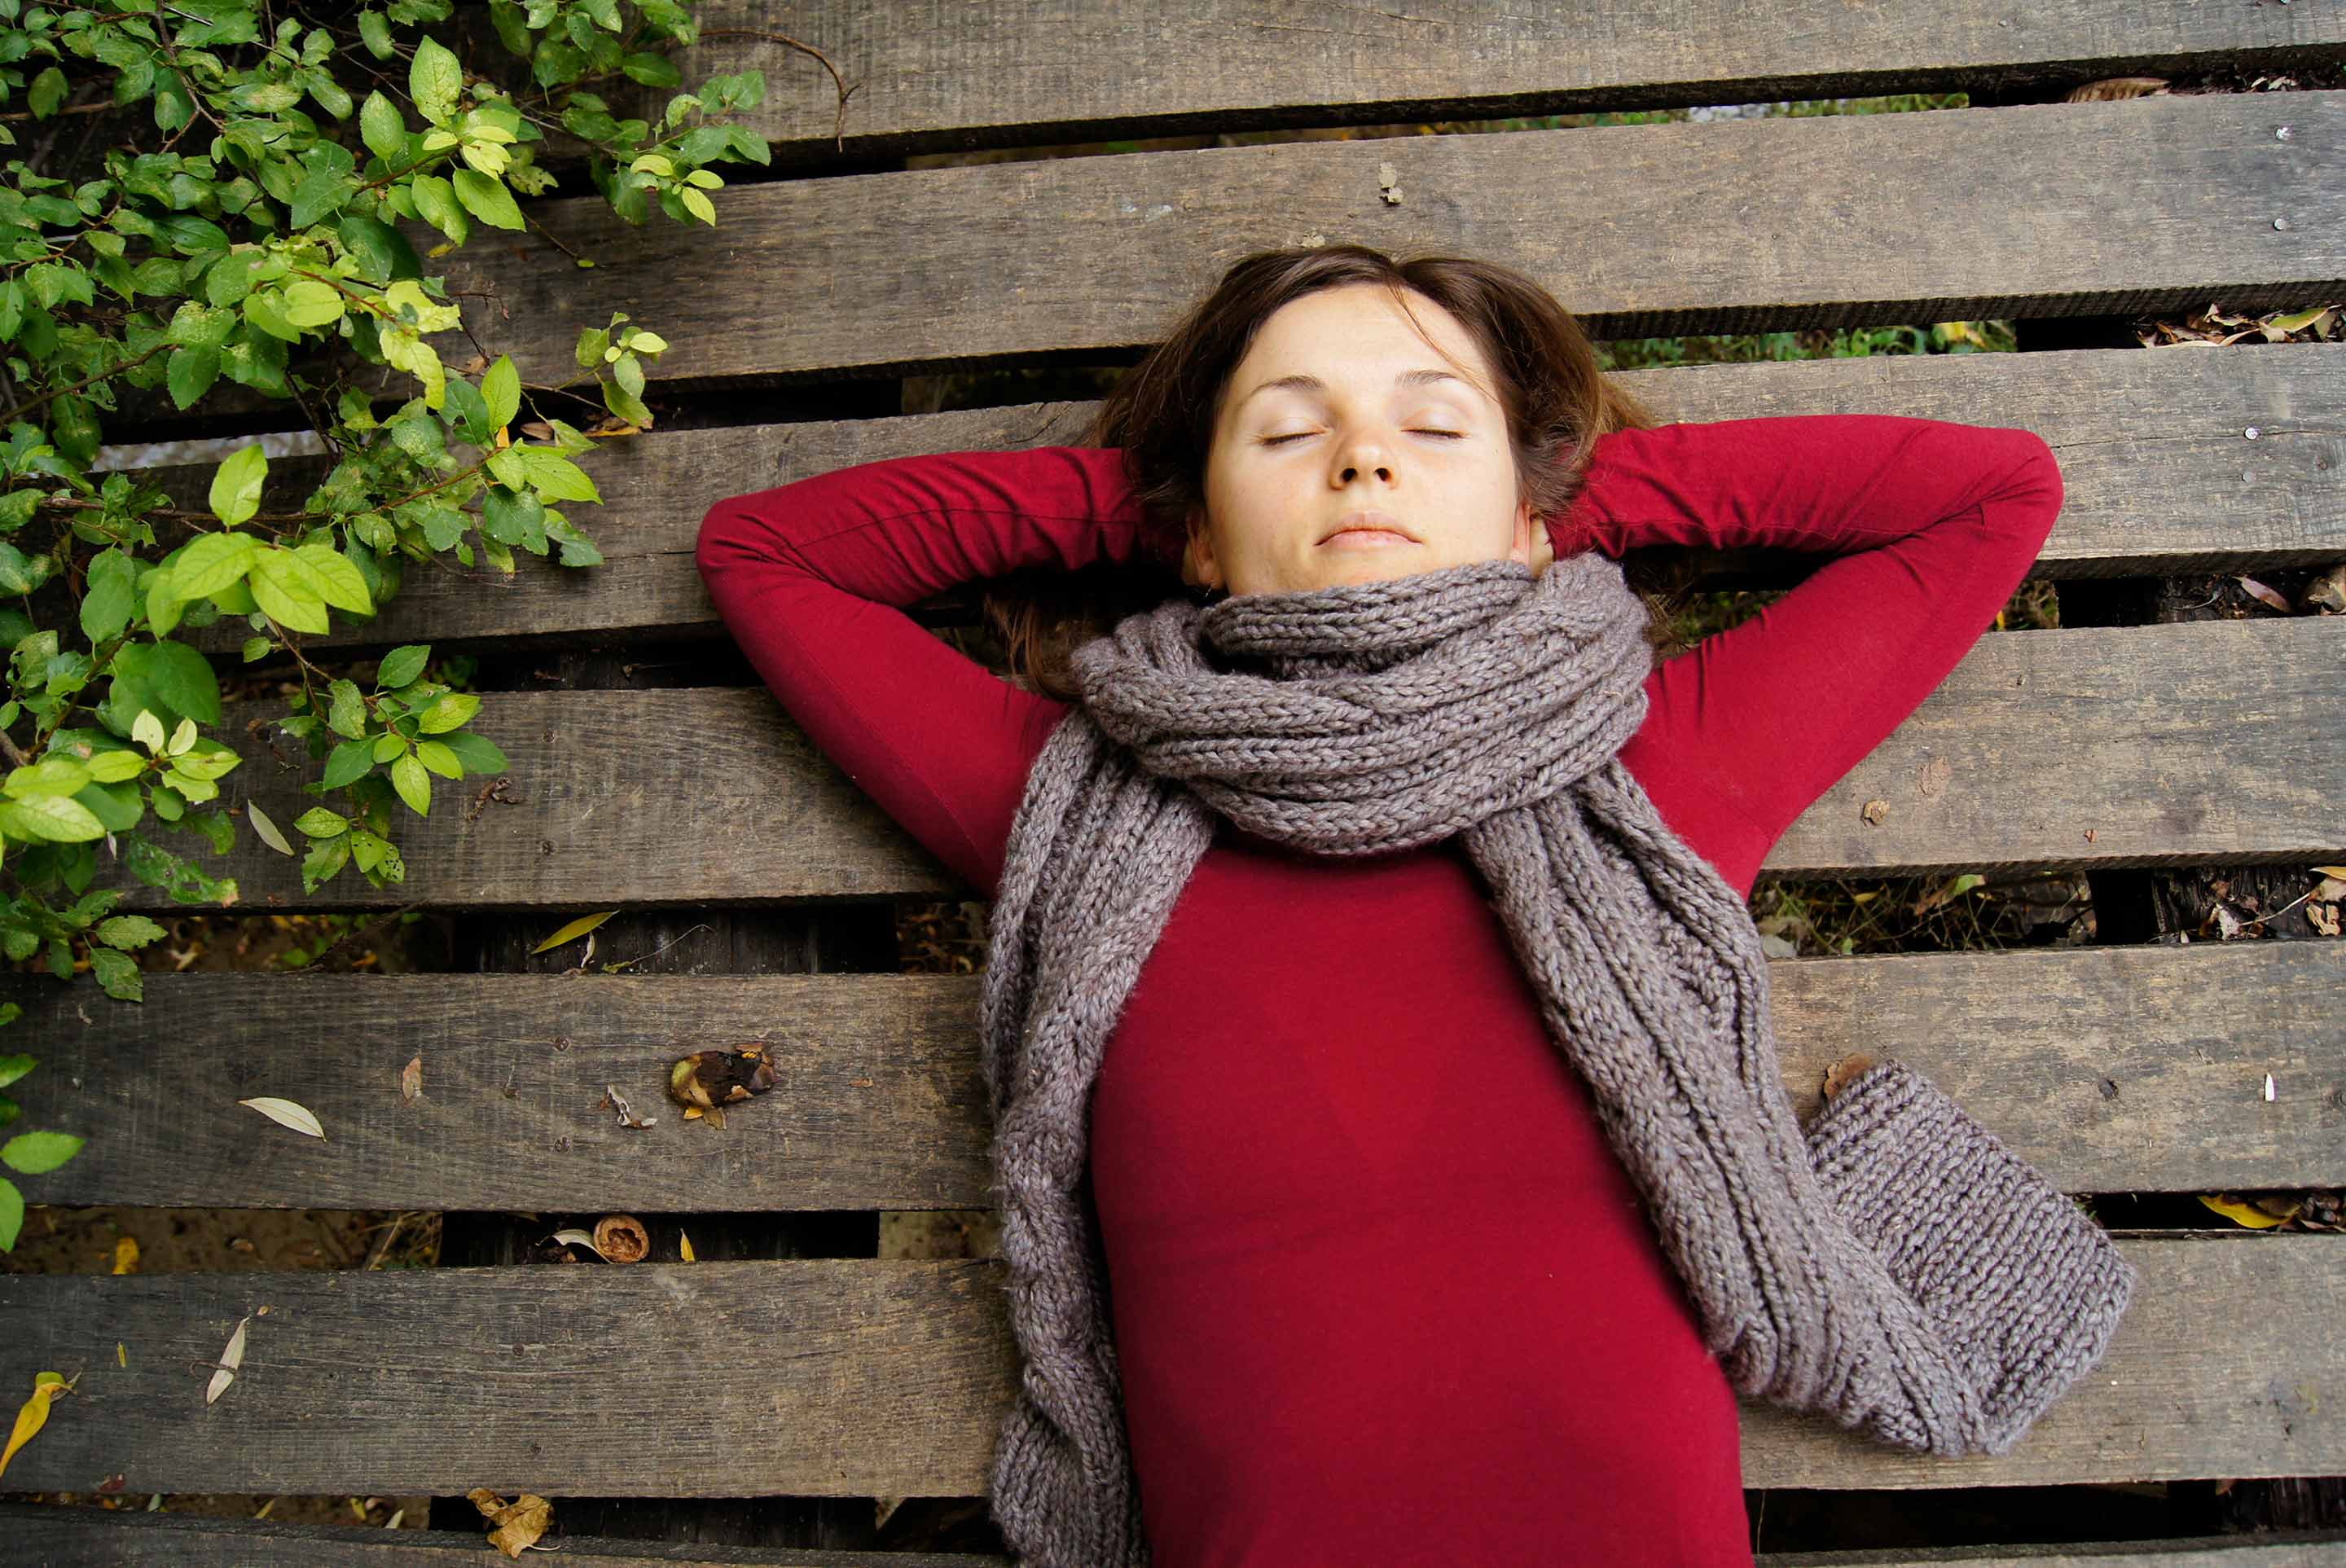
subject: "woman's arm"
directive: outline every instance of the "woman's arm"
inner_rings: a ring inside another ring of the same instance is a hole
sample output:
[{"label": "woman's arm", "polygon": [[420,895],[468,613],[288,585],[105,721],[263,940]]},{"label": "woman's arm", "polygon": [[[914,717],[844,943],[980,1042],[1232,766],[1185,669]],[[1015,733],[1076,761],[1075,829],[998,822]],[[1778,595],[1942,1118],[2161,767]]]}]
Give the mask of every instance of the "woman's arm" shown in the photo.
[{"label": "woman's arm", "polygon": [[990,898],[1029,765],[1068,705],[1018,688],[940,640],[901,608],[962,583],[1037,565],[1074,569],[1099,558],[1129,563],[1143,555],[1138,510],[1122,470],[1122,449],[1056,446],[1019,452],[960,452],[877,461],[721,501],[708,512],[698,538],[697,565],[723,621],[782,706],[825,755],[939,859]]},{"label": "woman's arm", "polygon": [[1835,555],[1780,600],[1659,667],[1649,678],[1650,716],[1622,753],[1675,828],[1748,895],[1762,859],[1792,822],[1892,733],[1939,686],[1993,623],[2039,555],[2063,504],[2062,473],[2048,444],[2030,431],[1882,414],[1821,414],[1680,423],[1603,436],[1582,493],[1550,529],[1559,556],[1593,547],[1614,558],[1633,545],[1780,546]]}]

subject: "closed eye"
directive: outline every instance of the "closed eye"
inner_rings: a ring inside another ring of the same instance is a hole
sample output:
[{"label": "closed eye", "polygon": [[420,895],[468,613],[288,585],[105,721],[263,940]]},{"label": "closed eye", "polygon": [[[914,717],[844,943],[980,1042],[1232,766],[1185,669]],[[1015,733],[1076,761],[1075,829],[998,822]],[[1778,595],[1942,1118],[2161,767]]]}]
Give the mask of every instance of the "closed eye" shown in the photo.
[{"label": "closed eye", "polygon": [[[1260,443],[1269,446],[1276,446],[1287,442],[1302,438],[1313,433],[1296,433],[1265,439]],[[1454,439],[1464,439],[1464,433],[1440,430],[1422,430],[1412,433]]]}]

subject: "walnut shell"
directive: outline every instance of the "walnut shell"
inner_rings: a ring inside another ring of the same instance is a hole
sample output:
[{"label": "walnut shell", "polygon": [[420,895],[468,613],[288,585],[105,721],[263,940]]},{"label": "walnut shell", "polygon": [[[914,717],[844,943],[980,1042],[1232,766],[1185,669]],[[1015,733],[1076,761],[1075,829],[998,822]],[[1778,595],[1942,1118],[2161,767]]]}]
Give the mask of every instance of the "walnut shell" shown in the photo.
[{"label": "walnut shell", "polygon": [[611,1264],[626,1264],[639,1261],[648,1257],[650,1249],[648,1229],[640,1220],[629,1215],[609,1215],[598,1221],[594,1231],[595,1247]]}]

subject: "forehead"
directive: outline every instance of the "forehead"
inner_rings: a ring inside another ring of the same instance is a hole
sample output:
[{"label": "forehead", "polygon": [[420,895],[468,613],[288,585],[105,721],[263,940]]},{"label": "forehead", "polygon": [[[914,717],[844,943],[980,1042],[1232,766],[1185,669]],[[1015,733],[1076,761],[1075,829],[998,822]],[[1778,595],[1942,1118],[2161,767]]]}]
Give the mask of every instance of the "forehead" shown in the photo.
[{"label": "forehead", "polygon": [[[1266,320],[1233,374],[1236,396],[1242,397],[1266,378],[1301,371],[1331,381],[1373,377],[1381,385],[1404,371],[1427,364],[1465,372],[1477,393],[1488,385],[1488,369],[1472,336],[1445,309],[1422,295],[1408,293],[1408,312],[1382,285],[1353,284],[1317,291],[1282,305]],[[1454,383],[1436,383],[1462,392]]]}]

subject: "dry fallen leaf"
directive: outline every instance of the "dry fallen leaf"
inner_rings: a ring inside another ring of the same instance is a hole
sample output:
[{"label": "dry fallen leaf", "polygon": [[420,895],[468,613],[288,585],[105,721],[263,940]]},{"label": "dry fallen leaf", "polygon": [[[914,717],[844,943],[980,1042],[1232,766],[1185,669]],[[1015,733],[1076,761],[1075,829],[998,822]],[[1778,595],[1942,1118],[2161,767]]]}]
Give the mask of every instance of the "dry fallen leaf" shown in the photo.
[{"label": "dry fallen leaf", "polygon": [[306,1107],[293,1101],[276,1097],[263,1096],[240,1100],[237,1103],[252,1108],[281,1125],[298,1132],[323,1139],[325,1135],[317,1117]]},{"label": "dry fallen leaf", "polygon": [[585,916],[566,923],[532,950],[533,955],[545,952],[589,933],[618,912],[617,908]]},{"label": "dry fallen leaf", "polygon": [[679,1234],[681,1260],[688,1263],[698,1261],[688,1234],[680,1229]]},{"label": "dry fallen leaf", "polygon": [[270,848],[289,857],[296,854],[280,829],[257,802],[248,801],[244,808],[249,820],[258,837]]},{"label": "dry fallen leaf", "polygon": [[2262,602],[2284,614],[2294,614],[2294,608],[2284,595],[2256,579],[2246,575],[2239,575],[2235,578],[2245,590]]},{"label": "dry fallen leaf", "polygon": [[1889,803],[1886,799],[1873,799],[1865,802],[1861,814],[1863,820],[1870,825],[1878,825],[1885,819],[1889,809]]},{"label": "dry fallen leaf", "polygon": [[597,1252],[597,1256],[601,1256],[600,1248],[597,1247],[593,1235],[584,1228],[561,1229],[555,1233],[550,1239],[561,1244],[584,1246]]},{"label": "dry fallen leaf", "polygon": [[1844,1056],[1830,1065],[1822,1087],[1822,1093],[1828,1100],[1836,1097],[1849,1083],[1876,1064],[1870,1057],[1861,1053]]},{"label": "dry fallen leaf", "polygon": [[509,1558],[517,1558],[542,1535],[550,1523],[551,1502],[537,1494],[523,1493],[508,1503],[491,1489],[477,1488],[466,1495],[494,1525],[487,1538],[490,1543]]},{"label": "dry fallen leaf", "polygon": [[618,1125],[624,1127],[645,1128],[654,1125],[658,1118],[637,1118],[626,1099],[612,1084],[607,1083],[606,1094],[602,1107],[613,1110],[617,1115]]},{"label": "dry fallen leaf", "polygon": [[250,1320],[250,1316],[240,1319],[230,1338],[208,1388],[206,1401],[208,1405],[215,1401],[234,1380],[235,1371],[240,1368],[246,1347],[246,1327]]},{"label": "dry fallen leaf", "polygon": [[403,1099],[411,1104],[421,1095],[422,1063],[420,1054],[409,1062],[402,1071],[401,1081],[401,1092]]},{"label": "dry fallen leaf", "polygon": [[2227,1198],[2222,1195],[2198,1195],[2200,1203],[2211,1209],[2249,1228],[2270,1228],[2281,1225],[2297,1211],[2293,1204],[2289,1214],[2276,1216],[2252,1205]]},{"label": "dry fallen leaf", "polygon": [[50,1403],[56,1393],[72,1390],[63,1376],[52,1370],[36,1373],[33,1393],[19,1410],[13,1431],[4,1451],[0,1451],[0,1472],[4,1472],[15,1454],[41,1430],[47,1418]]},{"label": "dry fallen leaf", "polygon": [[117,1276],[129,1274],[136,1271],[139,1258],[139,1247],[136,1237],[125,1235],[117,1239],[112,1273]]}]

